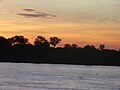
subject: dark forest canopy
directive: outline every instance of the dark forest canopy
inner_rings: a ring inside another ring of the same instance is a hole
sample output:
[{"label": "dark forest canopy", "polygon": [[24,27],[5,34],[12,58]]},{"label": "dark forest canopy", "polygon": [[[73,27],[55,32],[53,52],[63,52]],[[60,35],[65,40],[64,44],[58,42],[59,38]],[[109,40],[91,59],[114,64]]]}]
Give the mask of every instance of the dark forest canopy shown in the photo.
[{"label": "dark forest canopy", "polygon": [[61,40],[61,39],[57,37],[50,37],[50,38],[49,42],[45,37],[41,36],[37,36],[34,41],[34,43],[33,45],[29,43],[29,39],[24,37],[25,36],[17,35],[15,36],[10,38],[6,38],[2,36],[0,36],[0,61],[3,62],[15,62],[20,63],[18,62],[27,63],[45,63],[62,64],[74,64],[91,65],[115,65],[120,66],[120,51],[115,50],[105,49],[105,45],[103,44],[100,45],[98,49],[93,45],[87,45],[82,48],[83,47],[80,47],[76,44],[65,44],[64,47],[56,47],[58,43],[59,44]]}]

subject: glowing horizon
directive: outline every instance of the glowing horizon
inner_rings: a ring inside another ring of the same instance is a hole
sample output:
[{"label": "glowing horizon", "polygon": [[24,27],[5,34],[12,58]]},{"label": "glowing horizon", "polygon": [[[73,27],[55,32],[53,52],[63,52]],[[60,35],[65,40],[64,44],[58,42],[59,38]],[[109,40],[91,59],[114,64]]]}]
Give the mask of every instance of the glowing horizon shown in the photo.
[{"label": "glowing horizon", "polygon": [[19,0],[21,1],[15,0],[4,0],[0,1],[0,34],[1,36],[10,37],[16,35],[23,35],[28,38],[29,38],[31,43],[33,43],[33,40],[39,35],[46,37],[47,39],[51,36],[56,36],[62,39],[62,41],[60,45],[62,45],[66,43],[75,43],[79,45],[80,46],[84,46],[88,44],[98,46],[101,44],[105,44],[107,48],[111,48],[118,49],[120,48],[120,11],[119,13],[120,5],[120,1],[116,0],[90,0],[92,1],[86,0],[57,0],[51,0],[53,1],[47,0],[35,0],[37,1],[31,0]]}]

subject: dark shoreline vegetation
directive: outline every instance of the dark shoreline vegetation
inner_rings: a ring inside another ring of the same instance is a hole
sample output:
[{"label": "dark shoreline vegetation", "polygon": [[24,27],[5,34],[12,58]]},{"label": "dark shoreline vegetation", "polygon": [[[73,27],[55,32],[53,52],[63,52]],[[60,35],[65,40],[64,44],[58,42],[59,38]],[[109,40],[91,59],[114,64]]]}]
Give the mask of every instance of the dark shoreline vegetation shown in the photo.
[{"label": "dark shoreline vegetation", "polygon": [[65,44],[64,47],[56,47],[57,44],[62,40],[57,37],[50,37],[50,41],[46,40],[44,37],[40,36],[37,37],[34,42],[34,45],[33,45],[28,42],[29,40],[23,36],[19,36],[17,35],[15,36],[10,38],[6,38],[2,36],[0,36],[0,62],[6,62],[23,63],[35,63],[40,64],[38,63],[55,64],[69,64],[86,65],[99,65],[116,66],[120,66],[120,51],[115,50],[105,49],[105,45],[103,44],[102,43],[98,49],[93,45],[87,45],[82,48],[83,47],[80,47],[76,44]]}]

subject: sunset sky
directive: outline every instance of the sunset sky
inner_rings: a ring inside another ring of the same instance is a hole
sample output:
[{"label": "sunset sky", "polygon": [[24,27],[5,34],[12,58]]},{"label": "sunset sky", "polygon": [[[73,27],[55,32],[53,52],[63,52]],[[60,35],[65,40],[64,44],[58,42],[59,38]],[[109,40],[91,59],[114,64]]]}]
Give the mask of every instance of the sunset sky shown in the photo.
[{"label": "sunset sky", "polygon": [[94,45],[97,47],[101,44],[105,44],[106,48],[110,48],[119,49],[120,47],[120,0],[0,0],[0,35],[8,38],[9,37],[17,35],[23,35],[30,40],[29,42],[33,43],[34,39],[39,35],[41,35],[49,39],[50,36],[56,36],[62,39],[62,41],[60,45],[62,45],[66,43],[75,43],[82,47],[83,46],[88,45],[86,44]]}]

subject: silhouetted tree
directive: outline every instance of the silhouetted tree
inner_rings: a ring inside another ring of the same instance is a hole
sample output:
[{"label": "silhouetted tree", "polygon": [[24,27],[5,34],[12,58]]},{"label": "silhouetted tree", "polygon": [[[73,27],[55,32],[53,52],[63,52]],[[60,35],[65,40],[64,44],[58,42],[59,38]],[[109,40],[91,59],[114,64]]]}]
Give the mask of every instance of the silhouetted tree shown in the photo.
[{"label": "silhouetted tree", "polygon": [[76,44],[72,44],[72,48],[78,48],[78,45]]},{"label": "silhouetted tree", "polygon": [[69,44],[65,44],[64,47],[65,48],[79,48],[77,44],[71,44],[73,45]]},{"label": "silhouetted tree", "polygon": [[64,47],[65,48],[71,48],[73,47],[69,44],[65,44]]},{"label": "silhouetted tree", "polygon": [[88,45],[84,46],[84,49],[91,50],[92,48],[92,50],[96,49],[94,45]]},{"label": "silhouetted tree", "polygon": [[65,48],[79,48],[77,44],[71,44],[73,45],[69,44],[65,44],[64,47]]},{"label": "silhouetted tree", "polygon": [[105,49],[105,45],[103,44],[102,43],[99,47],[100,50],[104,50]]},{"label": "silhouetted tree", "polygon": [[50,37],[50,44],[54,46],[55,48],[57,44],[60,43],[61,39],[60,39],[57,37]]},{"label": "silhouetted tree", "polygon": [[34,42],[35,47],[36,46],[39,46],[43,48],[45,48],[50,47],[50,46],[49,42],[44,38],[46,37],[38,36],[37,37]]},{"label": "silhouetted tree", "polygon": [[28,40],[29,41],[26,37],[25,39],[24,36],[20,36],[16,35],[16,36],[9,38],[8,39],[12,46],[13,45],[23,45],[28,44]]},{"label": "silhouetted tree", "polygon": [[9,42],[5,37],[1,36],[0,37],[0,47],[7,47],[11,44]]}]

